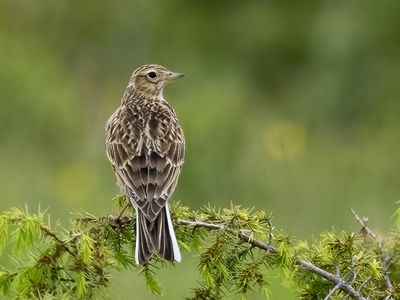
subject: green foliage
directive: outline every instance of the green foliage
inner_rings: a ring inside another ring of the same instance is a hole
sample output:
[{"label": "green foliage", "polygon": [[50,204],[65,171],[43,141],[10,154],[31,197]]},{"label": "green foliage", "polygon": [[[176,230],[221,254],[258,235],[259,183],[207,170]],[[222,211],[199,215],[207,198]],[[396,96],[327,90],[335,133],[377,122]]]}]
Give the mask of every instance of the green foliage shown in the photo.
[{"label": "green foliage", "polygon": [[[311,242],[298,241],[272,228],[270,216],[263,211],[255,211],[234,205],[222,210],[207,206],[197,211],[193,211],[177,202],[171,205],[171,212],[176,224],[177,237],[184,249],[199,255],[198,268],[202,279],[186,299],[221,299],[230,294],[238,294],[243,300],[250,291],[259,291],[267,300],[270,294],[268,276],[269,270],[279,270],[287,283],[294,287],[302,299],[322,299],[328,296],[332,299],[343,299],[346,295],[361,299],[397,299],[400,295],[400,255],[397,250],[400,244],[400,235],[397,227],[383,244],[364,224],[360,233],[352,233],[328,231],[321,233],[320,237]],[[41,212],[34,214],[14,208],[0,214],[0,244],[4,250],[16,249],[12,271],[3,266],[0,271],[0,292],[3,297],[23,299],[96,299],[105,293],[113,272],[125,269],[136,270],[144,279],[149,290],[154,294],[161,295],[163,290],[157,279],[157,270],[162,267],[174,267],[154,256],[145,266],[136,266],[133,260],[134,230],[134,218],[131,214],[132,209],[126,209],[126,215],[98,217],[86,212],[76,213],[68,229],[58,226],[52,228]],[[117,206],[123,207],[123,197],[116,197]]]},{"label": "green foliage", "polygon": [[108,250],[100,245],[105,240],[94,241],[95,236],[86,232],[77,226],[68,231],[60,227],[56,231],[50,230],[50,225],[44,221],[42,212],[34,216],[15,208],[0,215],[1,232],[5,233],[0,236],[0,245],[14,244],[14,248],[19,252],[18,256],[14,257],[14,271],[3,268],[0,274],[0,290],[4,296],[31,299],[41,299],[48,296],[53,296],[57,298],[83,299],[92,297],[96,294],[96,290],[110,282],[108,269],[112,266],[112,256],[106,255]]},{"label": "green foliage", "polygon": [[[379,250],[374,243],[368,243],[362,236],[352,233],[349,234],[344,232],[337,233],[331,232],[325,232],[321,234],[320,239],[316,241],[310,246],[302,244],[297,249],[297,258],[301,258],[314,263],[332,274],[337,274],[346,281],[351,282],[354,287],[361,290],[362,294],[367,295],[371,295],[371,299],[381,299],[381,297],[387,296],[386,286],[382,282],[383,276],[379,254]],[[292,279],[300,286],[305,287],[301,293],[303,299],[323,299],[333,285],[320,276],[311,276],[307,270],[297,267],[293,273]],[[342,297],[346,294],[339,290],[336,294]]]},{"label": "green foliage", "polygon": [[274,253],[265,253],[238,239],[238,234],[241,230],[250,233],[253,238],[266,238],[271,230],[269,222],[269,219],[263,211],[253,213],[248,209],[242,209],[238,206],[233,206],[229,209],[217,210],[208,206],[199,211],[186,216],[189,220],[208,222],[219,225],[221,229],[210,232],[206,227],[200,228],[196,227],[190,228],[184,228],[184,232],[179,232],[178,236],[184,235],[190,233],[197,245],[198,241],[203,241],[203,247],[196,247],[200,252],[199,270],[203,278],[203,281],[198,288],[194,290],[194,299],[207,294],[212,290],[213,298],[220,298],[234,291],[240,294],[244,295],[249,291],[255,288],[262,290],[267,290],[265,278],[265,271],[270,263],[276,258]]},{"label": "green foliage", "polygon": [[162,289],[160,285],[157,280],[156,275],[156,271],[155,273],[152,269],[153,266],[150,262],[142,267],[141,276],[142,274],[145,278],[147,287],[155,294],[161,295],[162,293]]}]

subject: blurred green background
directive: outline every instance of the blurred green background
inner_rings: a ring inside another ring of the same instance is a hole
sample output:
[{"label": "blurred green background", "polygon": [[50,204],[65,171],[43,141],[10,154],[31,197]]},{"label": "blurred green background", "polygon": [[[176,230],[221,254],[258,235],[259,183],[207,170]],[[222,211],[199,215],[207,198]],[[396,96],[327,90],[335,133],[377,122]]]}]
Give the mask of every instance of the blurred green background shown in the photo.
[{"label": "blurred green background", "polygon": [[[104,124],[119,103],[132,71],[144,63],[157,63],[189,75],[166,89],[166,97],[176,109],[187,138],[186,162],[174,198],[195,209],[208,202],[216,206],[227,207],[232,202],[273,212],[276,226],[301,238],[309,239],[325,229],[359,230],[350,213],[351,207],[370,218],[370,225],[380,233],[390,228],[392,215],[400,196],[399,164],[400,160],[400,1],[184,1],[180,0],[160,1],[62,1],[0,0],[0,209],[27,204],[34,211],[37,207],[48,208],[52,218],[67,222],[71,212],[81,208],[97,214],[113,213],[111,198],[119,192],[104,150]],[[187,296],[197,280],[195,257],[186,253],[183,263],[160,272],[166,299],[179,299]],[[127,272],[116,275],[112,288],[115,299],[132,299],[132,294],[141,299],[155,299],[135,273]],[[296,299],[296,293],[282,286],[278,277],[271,273],[272,299]]]}]

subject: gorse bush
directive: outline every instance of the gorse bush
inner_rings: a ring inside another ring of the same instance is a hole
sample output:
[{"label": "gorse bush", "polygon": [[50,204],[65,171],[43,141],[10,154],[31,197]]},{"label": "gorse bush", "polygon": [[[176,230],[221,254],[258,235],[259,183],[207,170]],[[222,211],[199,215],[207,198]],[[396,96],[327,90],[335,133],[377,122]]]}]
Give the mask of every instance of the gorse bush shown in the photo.
[{"label": "gorse bush", "polygon": [[[239,294],[245,298],[247,293],[252,290],[260,291],[267,299],[270,295],[267,274],[270,269],[282,273],[282,278],[296,290],[301,299],[342,299],[347,297],[357,299],[400,299],[400,267],[399,258],[400,234],[399,230],[400,216],[396,220],[394,230],[382,240],[367,225],[367,219],[362,219],[353,211],[354,216],[361,226],[360,232],[354,233],[327,231],[311,242],[299,241],[274,228],[271,222],[271,216],[262,211],[256,211],[233,205],[229,208],[217,209],[207,206],[195,212],[175,201],[170,207],[176,227],[176,232],[181,248],[198,254],[198,270],[203,280],[189,292],[187,299],[220,299],[232,293]],[[164,262],[155,257],[145,266],[137,266],[133,261],[134,229],[134,215],[108,216],[99,217],[86,212],[78,212],[72,219],[68,229],[58,225],[51,227],[48,213],[39,212],[33,215],[26,210],[13,208],[0,214],[0,249],[3,255],[9,254],[12,260],[8,267],[2,266],[0,272],[0,292],[3,297],[17,299],[89,299],[108,298],[107,288],[112,279],[111,273],[125,269],[137,270],[151,291],[156,294],[162,294],[162,289],[157,280],[157,269],[161,267],[174,268],[173,264]],[[123,196],[117,196],[116,204],[122,208],[125,202]]]}]

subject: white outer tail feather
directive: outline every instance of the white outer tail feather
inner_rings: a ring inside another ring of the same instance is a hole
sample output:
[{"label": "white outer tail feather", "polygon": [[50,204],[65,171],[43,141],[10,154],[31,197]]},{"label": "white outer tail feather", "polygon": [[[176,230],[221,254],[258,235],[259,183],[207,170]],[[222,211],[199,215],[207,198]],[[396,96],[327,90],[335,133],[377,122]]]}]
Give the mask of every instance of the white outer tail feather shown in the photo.
[{"label": "white outer tail feather", "polygon": [[[166,212],[167,222],[170,235],[173,247],[174,259],[175,261],[180,262],[181,260],[181,256],[179,248],[174,230],[172,221],[169,210],[168,204],[167,202],[165,206]],[[135,254],[135,258],[136,264],[139,264],[139,257],[138,259],[139,253],[139,244],[140,246],[139,236],[138,231],[139,233],[139,218],[136,218],[136,237]],[[136,217],[138,215],[137,211],[138,209],[135,204]]]},{"label": "white outer tail feather", "polygon": [[169,231],[171,237],[173,248],[174,257],[175,261],[180,262],[181,260],[181,256],[179,247],[177,241],[173,226],[173,225],[169,210],[168,203],[165,204],[167,220]]},{"label": "white outer tail feather", "polygon": [[138,259],[139,253],[139,218],[137,217],[138,215],[138,208],[134,205],[136,213],[136,237],[135,254],[135,258],[136,264],[140,265],[139,264],[139,257]]}]

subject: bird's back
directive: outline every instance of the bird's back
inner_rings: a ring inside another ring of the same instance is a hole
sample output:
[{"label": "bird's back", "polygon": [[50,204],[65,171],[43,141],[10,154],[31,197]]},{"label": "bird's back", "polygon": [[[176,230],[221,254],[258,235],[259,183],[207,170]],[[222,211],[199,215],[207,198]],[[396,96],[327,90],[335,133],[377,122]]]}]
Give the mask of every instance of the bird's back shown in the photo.
[{"label": "bird's back", "polygon": [[141,66],[133,72],[123,96],[121,105],[114,113],[106,124],[106,151],[115,173],[121,190],[133,205],[136,212],[136,234],[135,259],[138,264],[145,264],[154,254],[168,261],[181,261],[181,256],[167,204],[176,186],[184,158],[185,145],[183,133],[173,109],[163,98],[163,89],[172,81],[183,76],[183,74],[173,72],[162,66],[155,64]]},{"label": "bird's back", "polygon": [[116,172],[119,184],[127,195],[133,197],[136,204],[149,220],[154,220],[175,189],[179,173],[183,164],[185,143],[183,133],[174,111],[168,103],[161,99],[151,100],[144,98],[140,98],[135,101],[129,101],[122,104],[119,109],[115,112],[107,123],[107,154]]}]

